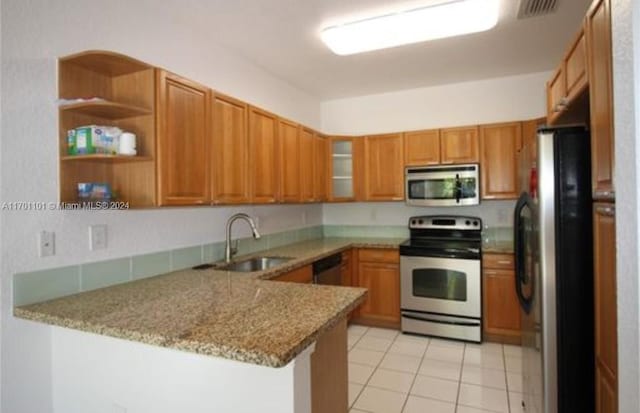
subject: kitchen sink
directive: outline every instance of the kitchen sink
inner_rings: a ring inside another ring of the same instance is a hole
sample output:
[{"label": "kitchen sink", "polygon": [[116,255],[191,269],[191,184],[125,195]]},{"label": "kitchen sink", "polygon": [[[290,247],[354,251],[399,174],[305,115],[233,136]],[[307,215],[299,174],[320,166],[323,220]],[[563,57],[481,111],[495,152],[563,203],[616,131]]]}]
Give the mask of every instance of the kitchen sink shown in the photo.
[{"label": "kitchen sink", "polygon": [[282,264],[293,259],[289,257],[254,257],[242,261],[229,263],[218,267],[221,270],[241,272],[245,272],[262,271]]}]

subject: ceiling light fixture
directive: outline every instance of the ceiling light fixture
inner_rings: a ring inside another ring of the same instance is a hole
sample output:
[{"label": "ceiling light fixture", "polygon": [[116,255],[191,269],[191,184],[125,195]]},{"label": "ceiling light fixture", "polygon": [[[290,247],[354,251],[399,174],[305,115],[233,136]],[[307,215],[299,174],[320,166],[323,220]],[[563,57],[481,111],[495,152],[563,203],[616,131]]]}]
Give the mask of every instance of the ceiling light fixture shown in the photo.
[{"label": "ceiling light fixture", "polygon": [[326,28],[321,33],[321,37],[325,44],[335,53],[339,55],[347,55],[448,37],[484,31],[492,28],[497,24],[499,0],[455,0],[430,6],[379,16]]}]

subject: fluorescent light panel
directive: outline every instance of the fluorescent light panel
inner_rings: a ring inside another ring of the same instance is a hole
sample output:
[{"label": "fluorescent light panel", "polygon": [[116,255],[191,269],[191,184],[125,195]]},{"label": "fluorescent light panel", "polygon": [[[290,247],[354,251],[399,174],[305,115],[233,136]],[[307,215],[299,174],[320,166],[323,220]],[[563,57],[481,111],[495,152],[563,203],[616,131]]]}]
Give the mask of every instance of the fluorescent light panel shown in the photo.
[{"label": "fluorescent light panel", "polygon": [[327,28],[321,32],[321,37],[325,44],[335,53],[339,55],[346,55],[387,48],[408,44],[484,31],[492,28],[497,24],[499,0],[456,0],[427,7],[380,16]]}]

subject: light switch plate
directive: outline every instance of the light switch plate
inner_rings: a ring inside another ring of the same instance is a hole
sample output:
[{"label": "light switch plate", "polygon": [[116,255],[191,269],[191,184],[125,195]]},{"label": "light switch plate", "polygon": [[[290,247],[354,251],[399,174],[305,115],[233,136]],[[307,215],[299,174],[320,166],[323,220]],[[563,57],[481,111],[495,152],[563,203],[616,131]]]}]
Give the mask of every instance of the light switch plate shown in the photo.
[{"label": "light switch plate", "polygon": [[89,246],[91,251],[93,251],[107,248],[107,225],[93,225],[89,227]]},{"label": "light switch plate", "polygon": [[55,233],[53,232],[42,230],[38,235],[38,253],[40,257],[44,257],[51,256],[55,255]]}]

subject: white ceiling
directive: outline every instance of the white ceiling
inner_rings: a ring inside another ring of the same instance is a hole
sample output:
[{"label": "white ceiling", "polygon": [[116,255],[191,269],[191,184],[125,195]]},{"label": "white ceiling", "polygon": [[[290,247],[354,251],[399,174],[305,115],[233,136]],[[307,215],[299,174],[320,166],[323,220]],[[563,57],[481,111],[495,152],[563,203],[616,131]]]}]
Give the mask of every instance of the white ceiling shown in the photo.
[{"label": "white ceiling", "polygon": [[393,8],[417,7],[441,0],[394,1],[386,0],[175,0],[175,7],[169,7],[173,18],[192,27],[197,31],[296,87],[322,99],[340,98],[466,81],[551,70],[556,66],[569,42],[576,33],[591,0],[558,0],[558,8],[553,14],[517,21],[519,0],[501,0],[499,23],[495,28],[486,32],[349,56],[338,56],[329,51],[320,40],[319,33],[322,28],[345,21],[361,18],[370,13],[384,13]]}]

